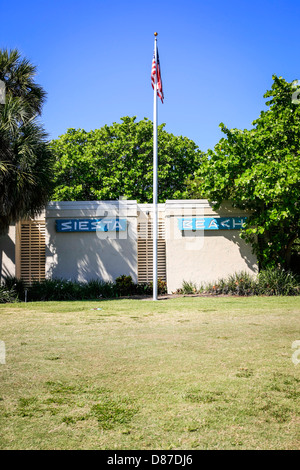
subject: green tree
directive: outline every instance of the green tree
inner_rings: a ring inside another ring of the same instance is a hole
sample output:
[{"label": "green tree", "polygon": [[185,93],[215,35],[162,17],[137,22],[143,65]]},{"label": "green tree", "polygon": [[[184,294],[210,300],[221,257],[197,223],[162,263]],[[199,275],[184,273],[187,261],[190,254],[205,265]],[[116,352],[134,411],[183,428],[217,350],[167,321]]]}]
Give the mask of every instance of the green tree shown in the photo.
[{"label": "green tree", "polygon": [[189,189],[195,194],[203,196],[214,202],[216,208],[224,201],[231,201],[234,206],[251,212],[241,236],[251,243],[258,257],[261,267],[278,265],[286,268],[290,267],[291,251],[294,242],[300,233],[300,105],[291,99],[296,93],[297,84],[287,82],[281,77],[273,76],[272,89],[263,96],[269,99],[266,104],[269,108],[261,113],[258,119],[253,122],[253,129],[248,130],[228,129],[222,122],[220,126],[225,135],[215,147],[214,151],[209,150],[193,181],[189,183]]},{"label": "green tree", "polygon": [[45,91],[33,81],[37,69],[16,50],[9,51],[0,49],[0,78],[5,88],[5,102],[0,103],[0,233],[4,233],[9,225],[26,216],[34,216],[43,209],[51,189],[53,157],[49,147],[46,141],[47,135],[37,119],[41,112],[45,97]]},{"label": "green tree", "polygon": [[[88,132],[81,130],[69,129],[67,133],[52,142],[52,148],[56,156],[55,173],[55,189],[52,196],[53,200],[115,200],[121,196],[141,202],[152,202],[153,154],[153,125],[151,121],[145,118],[137,123],[135,117],[122,117],[121,122]],[[178,137],[166,132],[163,124],[158,127],[158,200],[162,202],[169,198],[177,198],[186,188],[185,180],[188,175],[192,174],[199,165],[201,155],[199,150],[194,142],[185,137]]]}]

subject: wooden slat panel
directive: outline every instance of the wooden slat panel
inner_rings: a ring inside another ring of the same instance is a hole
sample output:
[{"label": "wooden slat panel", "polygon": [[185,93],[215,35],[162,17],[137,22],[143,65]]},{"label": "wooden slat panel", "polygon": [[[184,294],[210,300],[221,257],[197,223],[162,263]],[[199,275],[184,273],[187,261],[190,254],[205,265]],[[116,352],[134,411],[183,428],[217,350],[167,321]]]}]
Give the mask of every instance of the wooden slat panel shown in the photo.
[{"label": "wooden slat panel", "polygon": [[[153,281],[153,232],[152,219],[147,221],[138,223],[138,283],[147,283]],[[165,233],[165,224],[164,219],[159,219],[158,224],[157,256],[157,266],[158,278],[166,281],[166,256]]]},{"label": "wooden slat panel", "polygon": [[45,279],[45,222],[41,221],[22,221],[20,229],[20,277],[29,285],[34,279],[39,281]]}]

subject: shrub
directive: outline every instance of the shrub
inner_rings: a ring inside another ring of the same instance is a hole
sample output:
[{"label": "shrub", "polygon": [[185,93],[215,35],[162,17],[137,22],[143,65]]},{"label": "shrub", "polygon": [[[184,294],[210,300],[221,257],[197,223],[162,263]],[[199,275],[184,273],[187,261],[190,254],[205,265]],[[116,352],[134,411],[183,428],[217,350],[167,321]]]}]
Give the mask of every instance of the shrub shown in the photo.
[{"label": "shrub", "polygon": [[25,288],[25,284],[23,280],[22,279],[18,279],[14,276],[6,276],[3,282],[3,286],[10,290],[13,289],[19,298],[19,299],[23,299],[24,298]]},{"label": "shrub", "polygon": [[133,294],[134,293],[135,285],[132,280],[131,276],[122,275],[117,278],[116,278],[115,282],[116,286],[117,294],[121,296],[128,296]]},{"label": "shrub", "polygon": [[224,279],[222,279],[215,285],[215,290],[222,294],[226,294],[246,296],[253,295],[257,294],[257,287],[255,278],[246,272],[242,271],[242,272],[235,273],[231,275]]},{"label": "shrub", "polygon": [[231,275],[226,278],[222,278],[217,281],[201,286],[197,289],[196,284],[190,281],[183,281],[182,287],[177,292],[184,294],[207,293],[218,295],[222,294],[241,295],[255,295],[257,292],[256,282],[254,278],[249,274],[245,272],[238,273]]},{"label": "shrub", "polygon": [[13,276],[6,276],[3,282],[3,286],[9,290],[14,290],[14,291],[16,295],[20,300],[24,299],[25,291],[25,285],[24,281]]},{"label": "shrub", "polygon": [[0,287],[0,303],[5,303],[16,302],[18,299],[17,295],[14,289],[14,288],[9,289],[6,287],[2,285]]},{"label": "shrub", "polygon": [[136,283],[135,289],[136,295],[151,295],[153,291],[153,289],[149,283],[138,283],[137,285]]},{"label": "shrub", "polygon": [[183,281],[182,288],[178,290],[179,293],[186,294],[191,294],[195,292],[201,292],[216,295],[237,295],[241,296],[260,295],[264,295],[268,296],[273,295],[300,295],[300,283],[299,278],[291,272],[272,268],[261,271],[257,277],[251,276],[251,274],[244,272],[234,273],[226,278],[222,278],[212,283],[209,283],[201,287],[197,291],[195,283]]},{"label": "shrub", "polygon": [[91,299],[108,298],[112,298],[117,296],[117,292],[116,285],[112,282],[106,282],[102,280],[97,279],[93,280],[89,280],[87,283],[82,283],[82,287],[83,295],[84,299]]},{"label": "shrub", "polygon": [[158,281],[158,294],[166,294],[167,292],[167,285],[166,281],[163,281],[163,280],[159,278]]},{"label": "shrub", "polygon": [[40,282],[36,281],[28,288],[28,301],[47,301],[54,300],[58,301],[69,300],[83,300],[103,298],[109,298],[116,297],[116,288],[113,282],[105,282],[101,280],[91,280],[87,282],[82,282],[60,279],[47,279]]},{"label": "shrub", "polygon": [[183,280],[182,288],[181,288],[180,292],[183,294],[192,294],[197,293],[197,289],[196,284],[190,281],[187,281]]},{"label": "shrub", "polygon": [[75,300],[77,296],[75,295],[76,288],[75,283],[71,281],[59,279],[46,279],[42,281],[33,281],[32,285],[28,288],[28,301],[43,301],[58,300],[56,301],[65,300]]},{"label": "shrub", "polygon": [[3,281],[0,287],[0,303],[15,302],[24,299],[24,296],[25,286],[23,281],[18,279],[15,277],[11,276],[7,276]]},{"label": "shrub", "polygon": [[272,296],[273,295],[300,295],[300,282],[298,277],[290,271],[280,270],[282,269],[267,268],[259,273],[258,278],[258,293],[262,295]]},{"label": "shrub", "polygon": [[[86,282],[82,282],[60,279],[48,279],[41,281],[35,281],[28,288],[28,301],[45,301],[84,300],[104,298],[115,298],[120,296],[143,295],[150,295],[152,292],[152,283],[135,284],[130,276],[122,275],[117,278],[114,282],[107,282],[97,279]],[[166,282],[158,279],[158,293],[163,295],[167,291]]]},{"label": "shrub", "polygon": [[[157,286],[158,294],[161,295],[166,294],[167,292],[167,283],[161,279],[159,278],[157,282]],[[152,280],[149,284],[149,289],[151,294],[153,291],[153,283]]]}]

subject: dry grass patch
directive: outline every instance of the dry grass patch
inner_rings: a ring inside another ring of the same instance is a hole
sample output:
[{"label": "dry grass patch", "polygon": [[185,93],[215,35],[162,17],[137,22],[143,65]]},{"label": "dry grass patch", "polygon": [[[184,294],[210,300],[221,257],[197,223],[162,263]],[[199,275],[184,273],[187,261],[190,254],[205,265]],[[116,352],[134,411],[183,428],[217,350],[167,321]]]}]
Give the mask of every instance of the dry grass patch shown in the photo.
[{"label": "dry grass patch", "polygon": [[118,300],[97,302],[56,302],[0,305],[0,338],[6,345],[6,364],[0,364],[0,449],[299,449],[300,386],[300,366],[292,363],[292,343],[300,338],[299,324],[300,298],[197,298],[169,299],[165,301]]}]

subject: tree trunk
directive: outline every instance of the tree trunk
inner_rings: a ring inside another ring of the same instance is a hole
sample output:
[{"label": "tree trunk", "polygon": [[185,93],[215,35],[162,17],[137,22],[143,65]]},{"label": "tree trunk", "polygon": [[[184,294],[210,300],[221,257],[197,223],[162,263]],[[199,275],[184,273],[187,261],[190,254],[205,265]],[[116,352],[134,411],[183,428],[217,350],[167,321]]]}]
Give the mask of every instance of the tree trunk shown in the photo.
[{"label": "tree trunk", "polygon": [[290,238],[286,247],[284,255],[285,263],[285,267],[286,269],[290,269],[291,265],[291,260],[292,248],[293,244],[297,237],[296,233],[295,235],[294,235]]}]

